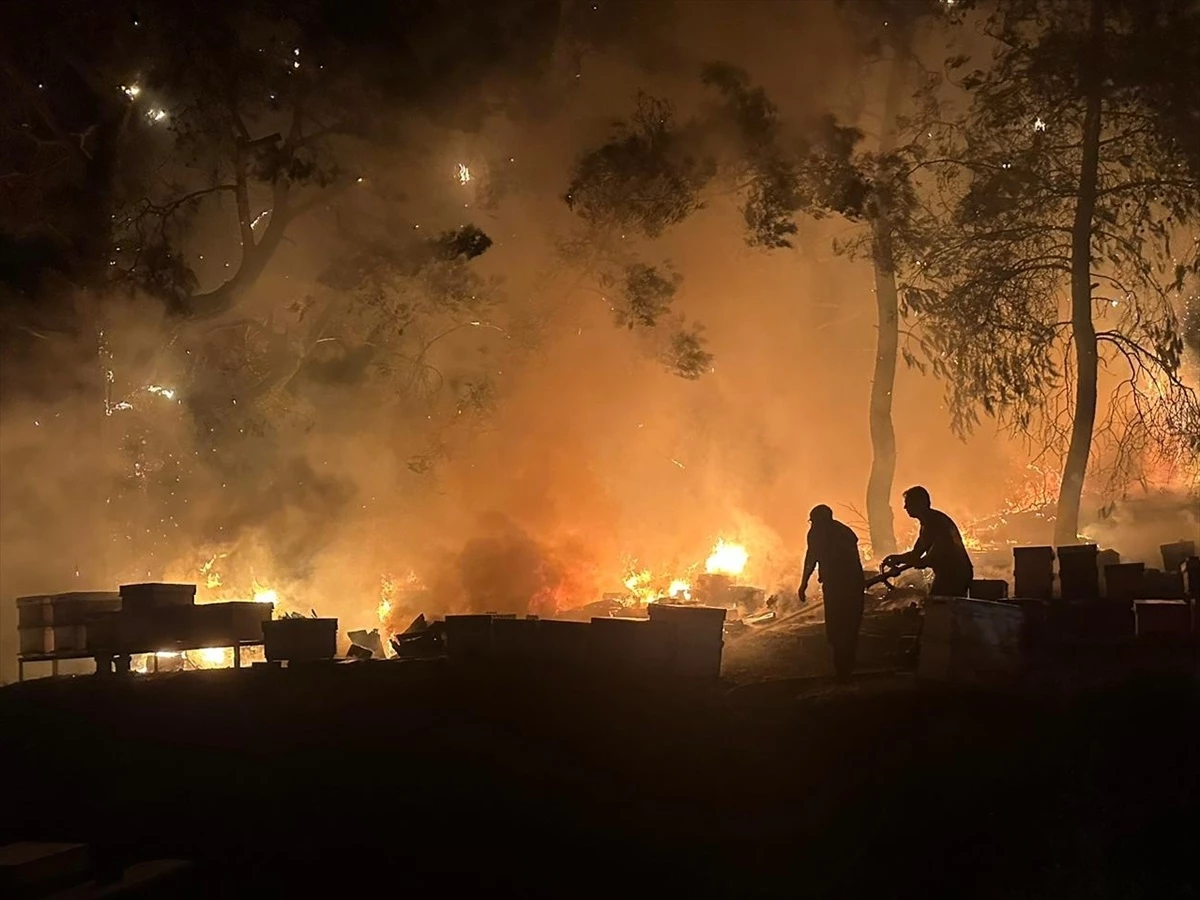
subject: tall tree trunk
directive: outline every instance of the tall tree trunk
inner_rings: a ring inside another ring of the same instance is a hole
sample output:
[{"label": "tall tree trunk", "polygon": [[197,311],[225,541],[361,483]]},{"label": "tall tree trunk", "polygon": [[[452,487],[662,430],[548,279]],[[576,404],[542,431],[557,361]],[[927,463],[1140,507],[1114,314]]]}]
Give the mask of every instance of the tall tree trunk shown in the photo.
[{"label": "tall tree trunk", "polygon": [[872,235],[877,323],[877,341],[869,411],[869,420],[872,445],[872,463],[867,490],[867,512],[872,549],[877,557],[894,552],[896,545],[893,514],[890,503],[896,464],[896,447],[892,415],[893,395],[898,354],[898,303],[891,230],[885,215],[872,221]]},{"label": "tall tree trunk", "polygon": [[1076,361],[1075,405],[1070,444],[1064,466],[1056,513],[1055,542],[1060,546],[1077,542],[1082,492],[1088,464],[1097,410],[1098,350],[1092,307],[1090,256],[1094,210],[1096,202],[1101,119],[1103,17],[1102,0],[1091,0],[1088,50],[1081,64],[1085,104],[1080,178],[1072,234],[1071,265],[1071,322]]},{"label": "tall tree trunk", "polygon": [[[871,220],[873,261],[877,318],[877,341],[869,411],[869,421],[872,446],[872,464],[868,482],[866,504],[871,543],[875,556],[892,553],[896,548],[894,520],[890,501],[896,466],[896,448],[892,412],[899,339],[899,313],[892,229],[885,190],[875,193],[875,214]],[[895,149],[898,117],[907,80],[908,38],[906,33],[894,44],[881,125],[880,154],[885,157]]]}]

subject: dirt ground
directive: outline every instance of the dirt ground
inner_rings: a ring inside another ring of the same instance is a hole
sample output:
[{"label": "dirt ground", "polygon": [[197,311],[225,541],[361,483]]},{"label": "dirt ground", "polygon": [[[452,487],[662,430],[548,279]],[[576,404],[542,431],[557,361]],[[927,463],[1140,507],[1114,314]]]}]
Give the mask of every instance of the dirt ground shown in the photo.
[{"label": "dirt ground", "polygon": [[6,802],[0,808],[0,839],[86,840],[113,863],[148,857],[180,857],[196,861],[194,873],[161,897],[278,897],[427,890],[532,896],[643,895],[861,897],[1200,897],[1194,849],[1200,845],[1200,685],[1194,677],[1132,678],[1102,689],[1068,693],[1009,693],[925,687],[885,663],[900,641],[864,638],[864,674],[844,686],[823,678],[828,662],[819,625],[795,621],[727,643],[723,683],[701,690],[583,674],[461,671],[440,663],[372,663],[280,671],[217,671],[120,680],[49,679],[0,689]]}]

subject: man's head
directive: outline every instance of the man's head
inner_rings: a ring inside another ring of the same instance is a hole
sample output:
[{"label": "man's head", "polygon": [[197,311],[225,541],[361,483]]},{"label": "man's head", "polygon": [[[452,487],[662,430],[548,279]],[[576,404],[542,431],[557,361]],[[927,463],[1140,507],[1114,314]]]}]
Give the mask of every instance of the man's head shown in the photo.
[{"label": "man's head", "polygon": [[905,512],[912,518],[919,518],[931,509],[931,499],[928,490],[921,486],[914,486],[905,491],[903,495]]},{"label": "man's head", "polygon": [[823,503],[812,508],[809,519],[811,525],[815,527],[823,527],[833,522],[833,513],[831,508]]}]

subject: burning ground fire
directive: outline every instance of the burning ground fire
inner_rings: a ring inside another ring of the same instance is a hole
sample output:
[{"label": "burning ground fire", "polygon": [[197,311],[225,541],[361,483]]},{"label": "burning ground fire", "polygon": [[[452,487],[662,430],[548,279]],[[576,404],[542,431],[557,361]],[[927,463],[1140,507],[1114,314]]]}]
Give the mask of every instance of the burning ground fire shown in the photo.
[{"label": "burning ground fire", "polygon": [[[649,569],[635,570],[630,572],[623,583],[633,603],[643,605],[667,599],[674,600],[690,600],[692,596],[692,585],[690,579],[671,576],[656,578]],[[744,546],[719,538],[703,567],[706,575],[740,576],[745,570],[750,555]]]},{"label": "burning ground fire", "polygon": [[[501,544],[487,544],[486,553],[472,557],[464,570],[464,557],[456,556],[444,570],[430,575],[430,584],[411,570],[406,576],[381,575],[374,611],[383,640],[403,631],[418,614],[437,615],[452,613],[506,611],[550,617],[575,613],[593,616],[589,608],[597,604],[634,611],[656,602],[706,601],[713,580],[729,582],[745,572],[751,556],[744,545],[721,538],[712,546],[703,563],[657,569],[627,558],[619,578],[596,568],[595,561],[585,550],[569,547],[532,555],[505,556]],[[458,579],[462,571],[473,572],[474,582],[464,586]],[[606,583],[622,589],[604,594]]]},{"label": "burning ground fire", "polygon": [[[616,592],[600,594],[606,579],[585,554],[576,558],[553,549],[535,565],[529,581],[517,592],[530,601],[528,611],[550,616],[584,609],[599,601],[634,611],[656,602],[713,602],[713,593],[735,589],[736,597],[753,597],[735,584],[745,576],[752,557],[745,544],[720,536],[707,553],[691,564],[654,566],[627,559],[622,576],[611,580]],[[434,574],[425,573],[435,580],[427,585],[415,571],[380,574],[373,613],[384,643],[393,635],[404,630],[418,613],[438,614],[490,610],[500,596],[487,593],[490,581],[485,578],[484,595],[473,595],[474,585],[456,597],[454,591],[462,585],[451,584],[449,594]],[[197,604],[248,599],[275,604],[277,617],[295,602],[256,577],[249,567],[234,565],[233,550],[206,553],[181,580],[196,580],[199,584]],[[1057,481],[1057,473],[1042,471],[1031,465],[1014,487],[1004,511],[987,519],[964,523],[962,534],[968,549],[979,554],[1000,549],[1015,542],[1007,539],[1018,517],[1041,516],[1048,487]],[[157,655],[157,666],[203,669],[229,667],[233,662],[231,649],[209,648],[182,653],[164,652]],[[148,655],[133,662],[141,672],[155,667],[155,657]],[[864,560],[871,561],[871,550],[863,542]],[[517,567],[524,571],[531,560],[522,558]]]}]

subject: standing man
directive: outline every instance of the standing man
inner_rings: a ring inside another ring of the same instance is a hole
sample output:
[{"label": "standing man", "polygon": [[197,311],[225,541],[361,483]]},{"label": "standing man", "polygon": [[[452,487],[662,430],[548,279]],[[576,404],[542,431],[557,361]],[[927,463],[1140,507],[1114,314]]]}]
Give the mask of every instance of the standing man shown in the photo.
[{"label": "standing man", "polygon": [[930,495],[923,486],[915,486],[904,492],[904,510],[920,523],[920,532],[913,550],[907,553],[890,555],[884,559],[883,566],[887,568],[898,565],[908,565],[915,568],[932,569],[934,575],[930,596],[955,597],[967,597],[973,576],[973,566],[957,526],[946,513],[932,508]]},{"label": "standing man", "polygon": [[825,604],[826,635],[833,652],[834,666],[839,681],[848,678],[853,671],[864,602],[864,575],[855,532],[844,524],[834,519],[831,508],[823,504],[811,509],[803,576],[798,593],[800,602],[805,603],[807,587],[814,570],[818,568]]}]

